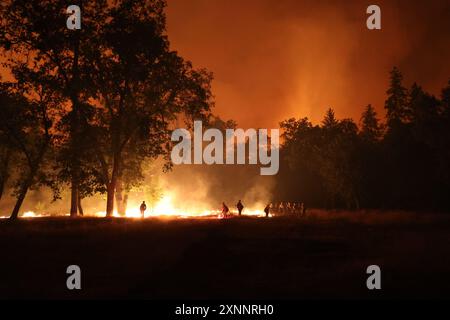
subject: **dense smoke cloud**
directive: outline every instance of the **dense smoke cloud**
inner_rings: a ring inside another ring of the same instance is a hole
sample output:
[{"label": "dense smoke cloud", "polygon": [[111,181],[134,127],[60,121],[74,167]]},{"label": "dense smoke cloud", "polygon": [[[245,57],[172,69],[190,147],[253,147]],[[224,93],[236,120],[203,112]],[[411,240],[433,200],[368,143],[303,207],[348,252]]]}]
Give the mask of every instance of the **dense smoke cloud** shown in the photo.
[{"label": "dense smoke cloud", "polygon": [[366,27],[366,7],[372,3],[364,1],[229,0],[170,0],[168,10],[168,32],[173,48],[199,66],[206,67],[215,73],[214,91],[216,98],[217,112],[224,118],[233,118],[242,127],[276,127],[279,121],[289,117],[308,117],[315,122],[320,121],[327,107],[333,107],[338,117],[351,117],[358,121],[364,106],[371,102],[382,115],[389,70],[396,64],[404,73],[407,85],[415,80],[436,95],[446,83],[450,74],[450,3],[446,1],[378,1],[382,14],[382,31],[369,31]]}]

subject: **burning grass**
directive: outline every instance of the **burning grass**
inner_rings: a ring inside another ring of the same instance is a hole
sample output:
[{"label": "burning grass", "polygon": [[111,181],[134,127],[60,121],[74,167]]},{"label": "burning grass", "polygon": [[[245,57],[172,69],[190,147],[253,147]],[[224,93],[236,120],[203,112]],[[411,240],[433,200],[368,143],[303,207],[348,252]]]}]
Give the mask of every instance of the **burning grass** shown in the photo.
[{"label": "burning grass", "polygon": [[[223,218],[220,209],[212,209],[205,205],[185,207],[176,205],[178,201],[174,201],[172,195],[166,195],[160,199],[157,203],[146,211],[144,218],[166,217],[167,218]],[[124,216],[118,214],[117,210],[114,210],[113,217],[120,218],[142,219],[139,207],[140,203],[131,203],[127,208]],[[51,214],[43,212],[27,211],[19,215],[19,217],[24,218],[58,217],[68,217],[70,214]],[[243,214],[246,216],[265,217],[265,214],[263,210],[264,206],[260,204],[257,204],[252,207],[245,209]],[[106,217],[106,211],[88,211],[85,215],[85,217]],[[6,216],[0,216],[0,218],[9,218]],[[235,211],[234,214],[238,214]]]}]

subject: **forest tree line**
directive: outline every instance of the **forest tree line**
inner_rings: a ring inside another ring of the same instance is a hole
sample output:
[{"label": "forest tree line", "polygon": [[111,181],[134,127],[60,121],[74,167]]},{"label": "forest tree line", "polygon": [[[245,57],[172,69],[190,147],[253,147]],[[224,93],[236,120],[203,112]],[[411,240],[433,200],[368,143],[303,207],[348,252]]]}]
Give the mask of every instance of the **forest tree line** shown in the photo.
[{"label": "forest tree line", "polygon": [[205,69],[195,69],[191,63],[172,50],[166,32],[165,0],[131,0],[70,2],[80,6],[82,13],[82,29],[70,31],[66,26],[67,1],[49,0],[9,0],[0,4],[0,48],[3,58],[2,64],[11,76],[2,80],[0,86],[0,199],[9,185],[17,201],[11,213],[11,219],[17,218],[23,202],[30,189],[46,186],[52,188],[55,198],[60,197],[61,188],[70,188],[70,216],[82,214],[81,199],[99,193],[107,194],[106,215],[112,216],[116,202],[119,213],[124,213],[126,201],[125,192],[143,181],[143,166],[150,160],[167,156],[170,148],[170,134],[174,124],[183,118],[189,126],[193,119],[208,119],[213,102],[211,90],[212,74]]},{"label": "forest tree line", "polygon": [[274,198],[289,201],[302,201],[311,207],[356,209],[367,208],[449,211],[450,205],[450,80],[438,98],[430,94],[415,82],[409,89],[404,86],[402,72],[395,66],[390,73],[390,80],[385,103],[386,118],[382,122],[371,105],[366,106],[359,122],[359,126],[351,119],[337,119],[332,109],[328,110],[321,124],[314,126],[308,118],[287,120],[280,123],[284,133],[284,143],[281,150],[280,171],[277,181]]}]

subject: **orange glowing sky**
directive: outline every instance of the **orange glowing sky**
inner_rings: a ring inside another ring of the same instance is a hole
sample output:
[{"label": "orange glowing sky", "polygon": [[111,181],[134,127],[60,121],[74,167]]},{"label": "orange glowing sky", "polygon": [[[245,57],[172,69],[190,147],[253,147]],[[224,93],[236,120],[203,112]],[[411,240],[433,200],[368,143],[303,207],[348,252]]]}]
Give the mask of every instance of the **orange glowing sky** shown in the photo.
[{"label": "orange glowing sky", "polygon": [[[373,2],[356,0],[168,0],[167,12],[168,34],[173,48],[197,67],[205,67],[214,73],[213,89],[216,103],[215,113],[223,118],[236,120],[240,127],[276,128],[279,121],[292,117],[309,117],[315,124],[320,121],[328,107],[334,108],[339,118],[351,117],[358,121],[363,108],[371,102],[382,117],[389,70],[396,64],[404,74],[407,87],[415,81],[437,96],[450,78],[450,0],[386,0]],[[366,7],[371,4],[378,4],[382,11],[382,30],[369,31],[366,27]],[[5,80],[9,75],[0,66],[0,73]]]},{"label": "orange glowing sky", "polygon": [[[213,89],[216,97],[216,113],[226,119],[235,119],[241,127],[276,127],[279,121],[287,118],[308,116],[314,122],[320,121],[327,107],[334,107],[338,118],[351,117],[358,121],[364,106],[371,102],[382,116],[389,71],[395,64],[403,71],[408,87],[415,80],[433,94],[438,94],[450,77],[450,2],[446,0],[438,1],[360,1],[266,0],[168,0],[168,32],[173,48],[179,51],[184,57],[193,61],[195,66],[208,68],[215,76]],[[378,4],[382,11],[382,31],[369,31],[366,27],[366,7],[371,4]]]}]

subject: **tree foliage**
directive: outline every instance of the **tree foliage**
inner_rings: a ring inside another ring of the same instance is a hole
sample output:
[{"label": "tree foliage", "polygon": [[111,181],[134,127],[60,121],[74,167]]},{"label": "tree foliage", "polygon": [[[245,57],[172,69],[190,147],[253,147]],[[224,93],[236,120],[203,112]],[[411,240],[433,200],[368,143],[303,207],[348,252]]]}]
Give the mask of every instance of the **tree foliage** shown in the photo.
[{"label": "tree foliage", "polygon": [[395,67],[390,74],[390,85],[387,91],[386,110],[386,125],[381,123],[372,105],[367,105],[362,114],[359,129],[351,119],[337,119],[332,109],[327,110],[321,125],[314,125],[306,118],[298,120],[290,119],[281,123],[284,142],[281,151],[281,169],[278,179],[278,186],[275,197],[280,200],[303,201],[312,206],[335,208],[392,208],[450,210],[447,196],[450,191],[449,166],[450,161],[449,86],[443,89],[440,99],[426,92],[418,84],[413,84],[409,90],[403,88],[401,72]]},{"label": "tree foliage", "polygon": [[[52,168],[57,174],[53,181],[57,192],[59,186],[70,185],[71,191],[70,213],[74,216],[81,211],[81,199],[96,193],[107,193],[107,215],[113,215],[116,188],[120,194],[142,182],[142,163],[160,156],[167,156],[170,145],[170,135],[174,122],[182,116],[189,124],[194,119],[207,119],[213,102],[211,91],[212,74],[203,69],[195,69],[191,63],[172,50],[166,33],[165,0],[76,1],[72,2],[53,0],[13,0],[1,5],[1,16],[0,47],[8,58],[4,65],[14,76],[13,84],[22,90],[33,105],[40,105],[31,101],[43,91],[48,99],[45,103],[48,112],[59,114],[51,124],[56,138],[51,142],[55,157]],[[65,10],[69,4],[79,4],[82,12],[82,29],[70,31],[66,26],[67,17]],[[8,152],[5,146],[1,153],[6,157]]]}]

